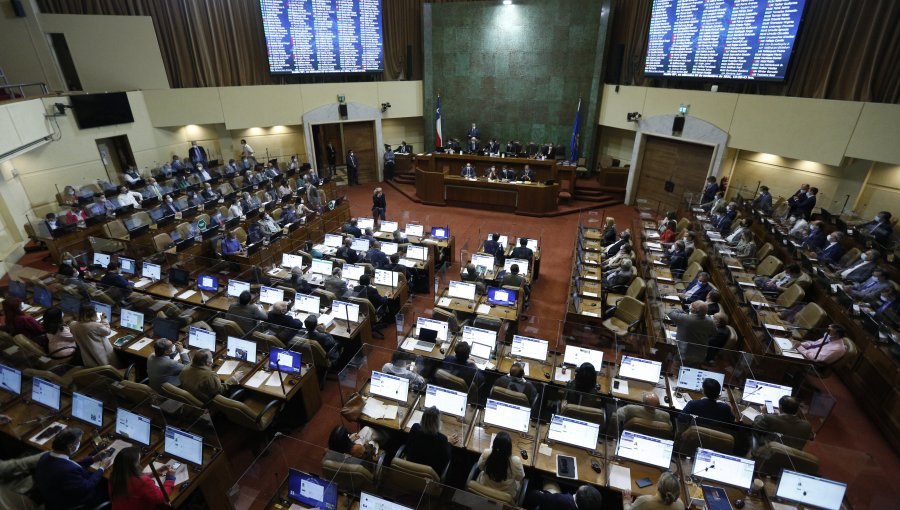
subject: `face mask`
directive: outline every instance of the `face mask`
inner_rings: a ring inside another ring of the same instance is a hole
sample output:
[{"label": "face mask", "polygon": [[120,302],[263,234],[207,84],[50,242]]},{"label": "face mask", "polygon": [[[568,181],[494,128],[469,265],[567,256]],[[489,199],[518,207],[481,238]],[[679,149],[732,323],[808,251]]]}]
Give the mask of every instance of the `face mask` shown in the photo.
[{"label": "face mask", "polygon": [[889,297],[885,296],[881,296],[880,298],[882,302],[886,302],[885,303],[889,301]]},{"label": "face mask", "polygon": [[867,254],[862,254],[860,258],[863,261],[867,261],[868,259],[868,258]]},{"label": "face mask", "polygon": [[827,239],[828,242],[831,243],[835,242],[833,237],[832,236],[828,236]]},{"label": "face mask", "polygon": [[880,221],[880,217],[876,215],[873,220],[873,221],[878,222]]},{"label": "face mask", "polygon": [[789,218],[789,222],[793,223],[796,222],[796,218],[792,216]]},{"label": "face mask", "polygon": [[80,449],[80,441],[78,442],[76,442],[73,446],[72,455]]}]

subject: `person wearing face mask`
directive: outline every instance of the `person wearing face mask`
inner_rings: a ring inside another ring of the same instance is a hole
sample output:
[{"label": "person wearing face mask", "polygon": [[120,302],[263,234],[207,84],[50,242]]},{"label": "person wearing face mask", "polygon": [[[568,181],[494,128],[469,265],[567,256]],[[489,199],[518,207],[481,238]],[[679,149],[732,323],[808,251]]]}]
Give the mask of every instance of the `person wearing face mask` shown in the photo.
[{"label": "person wearing face mask", "polygon": [[701,198],[701,205],[713,201],[719,189],[714,176],[709,176],[704,187],[703,192]]},{"label": "person wearing face mask", "polygon": [[181,387],[203,402],[210,402],[216,395],[224,394],[233,386],[239,383],[245,374],[245,370],[238,370],[223,383],[216,372],[212,370],[213,360],[213,354],[207,349],[201,349],[194,352],[190,364],[181,371]]},{"label": "person wearing face mask", "polygon": [[264,233],[269,235],[273,235],[280,231],[281,229],[267,211],[263,216],[259,223]]},{"label": "person wearing face mask", "polygon": [[725,234],[729,231],[734,220],[737,214],[736,204],[732,202],[727,204],[725,211],[713,225],[720,233]]},{"label": "person wearing face mask", "polygon": [[827,237],[824,231],[824,222],[816,220],[810,224],[808,235],[802,240],[801,244],[802,248],[811,251],[815,251],[824,247],[827,242]]},{"label": "person wearing face mask", "polygon": [[151,178],[147,187],[150,192],[150,194],[158,199],[162,200],[163,196],[162,190],[155,179]]},{"label": "person wearing face mask", "polygon": [[795,210],[798,203],[806,197],[808,192],[810,188],[809,184],[803,183],[800,187],[792,196],[788,198],[787,202],[789,209],[788,214],[793,216],[797,216]]},{"label": "person wearing face mask", "polygon": [[862,224],[857,227],[857,231],[867,236],[871,236],[877,243],[883,246],[888,246],[893,229],[891,222],[892,214],[887,211],[880,211],[874,216],[873,220]]},{"label": "person wearing face mask", "polygon": [[[67,427],[57,434],[52,443],[52,451],[46,453],[39,459],[35,468],[34,480],[45,506],[46,510],[63,510],[77,507],[94,508],[108,500],[107,484],[103,475],[112,463],[112,455],[105,450],[96,455],[87,457],[77,462],[70,458],[80,449],[83,431],[75,427]],[[99,468],[91,473],[88,468],[99,460]]]},{"label": "person wearing face mask", "polygon": [[764,185],[760,187],[760,193],[751,203],[752,208],[766,215],[770,214],[772,212],[773,204],[772,195],[771,195],[767,186]]},{"label": "person wearing face mask", "polygon": [[872,275],[880,256],[879,252],[875,250],[869,250],[861,255],[858,259],[840,273],[840,277],[847,282],[862,282],[866,280]]},{"label": "person wearing face mask", "polygon": [[844,254],[844,250],[840,243],[843,236],[841,232],[835,231],[826,236],[826,242],[824,246],[817,251],[817,258],[819,262],[831,265],[836,264]]},{"label": "person wearing face mask", "polygon": [[724,197],[724,192],[720,191],[715,193],[712,202],[702,203],[701,207],[709,212],[709,214],[714,215],[720,214],[724,211],[726,204]]},{"label": "person wearing face mask", "polygon": [[255,223],[250,225],[247,235],[247,245],[253,245],[262,241],[265,236],[262,227],[259,223]]},{"label": "person wearing face mask", "polygon": [[673,246],[674,250],[668,255],[668,263],[670,271],[673,276],[680,279],[681,275],[685,272],[687,265],[687,260],[688,256],[685,251],[685,246],[683,241],[676,241]]},{"label": "person wearing face mask", "polygon": [[212,178],[202,163],[197,163],[195,167],[196,169],[195,173],[199,175],[200,179],[204,182],[210,181]]},{"label": "person wearing face mask", "polygon": [[795,346],[797,351],[807,359],[814,362],[829,365],[833,364],[846,354],[847,350],[846,346],[843,341],[845,333],[845,328],[839,324],[831,324],[828,328],[826,333],[821,339],[799,343]]},{"label": "person wearing face mask", "polygon": [[170,165],[173,171],[177,173],[183,171],[184,169],[184,165],[177,155],[173,155],[172,158],[171,165]]},{"label": "person wearing face mask", "polygon": [[191,163],[195,165],[199,163],[205,165],[207,161],[207,154],[204,148],[198,145],[196,141],[192,141],[189,149],[188,156],[191,162]]},{"label": "person wearing face mask", "polygon": [[885,270],[881,268],[877,267],[872,271],[872,275],[866,280],[852,285],[844,285],[843,288],[846,293],[853,298],[864,301],[870,301],[878,299],[881,292],[891,287],[891,283]]},{"label": "person wearing face mask", "polygon": [[743,236],[744,232],[749,232],[752,225],[753,220],[750,218],[743,218],[737,228],[734,229],[725,239],[727,243],[733,246],[739,243]]},{"label": "person wearing face mask", "polygon": [[802,272],[800,266],[796,264],[790,264],[785,267],[783,271],[770,278],[762,277],[757,277],[755,280],[756,285],[761,289],[765,291],[772,291],[781,292],[794,283],[800,276]]},{"label": "person wearing face mask", "polygon": [[179,207],[175,204],[173,199],[170,195],[166,195],[165,200],[163,206],[164,215],[166,216],[173,215],[179,211]]},{"label": "person wearing face mask", "polygon": [[209,183],[206,183],[201,193],[202,197],[205,201],[217,200],[220,196],[211,186]]},{"label": "person wearing face mask", "polygon": [[900,309],[900,300],[897,292],[891,285],[881,291],[877,297],[869,300],[867,304],[862,306],[862,309],[878,318],[882,317],[885,313],[889,313],[897,314]]},{"label": "person wearing face mask", "polygon": [[138,191],[130,191],[127,187],[123,186],[119,190],[120,193],[115,197],[120,206],[124,208],[125,207],[131,206],[135,208],[140,208],[141,201],[144,197]]},{"label": "person wearing face mask", "polygon": [[810,187],[804,196],[798,197],[790,211],[792,215],[809,219],[816,204],[816,196],[818,192],[818,188],[814,187]]},{"label": "person wearing face mask", "polygon": [[150,386],[158,392],[162,391],[162,385],[167,382],[176,386],[180,386],[180,375],[185,366],[190,362],[189,354],[180,342],[173,342],[167,339],[159,339],[154,344],[154,352],[147,358],[147,372]]},{"label": "person wearing face mask", "polygon": [[805,235],[808,229],[809,223],[805,218],[791,215],[788,220],[789,224],[791,225],[789,231],[790,236],[798,239],[802,239]]}]

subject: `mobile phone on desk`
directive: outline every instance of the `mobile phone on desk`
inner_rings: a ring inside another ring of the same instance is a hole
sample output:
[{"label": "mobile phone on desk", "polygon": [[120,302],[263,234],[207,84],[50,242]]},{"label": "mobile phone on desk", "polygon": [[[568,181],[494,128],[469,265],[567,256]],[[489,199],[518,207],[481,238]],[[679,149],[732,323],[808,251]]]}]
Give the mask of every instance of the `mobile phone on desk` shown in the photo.
[{"label": "mobile phone on desk", "polygon": [[774,414],[774,409],[773,402],[770,400],[766,400],[765,403],[765,408],[767,413],[770,414]]}]

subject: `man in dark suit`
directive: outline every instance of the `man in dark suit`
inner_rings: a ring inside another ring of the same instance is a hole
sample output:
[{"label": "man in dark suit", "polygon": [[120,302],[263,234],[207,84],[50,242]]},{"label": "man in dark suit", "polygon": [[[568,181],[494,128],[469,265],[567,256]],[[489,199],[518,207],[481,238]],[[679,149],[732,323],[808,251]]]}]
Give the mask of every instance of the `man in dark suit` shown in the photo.
[{"label": "man in dark suit", "polygon": [[518,264],[512,264],[510,267],[510,271],[505,275],[501,281],[501,286],[523,287],[526,281],[524,277],[519,273],[520,271]]},{"label": "man in dark suit", "polygon": [[883,268],[877,267],[873,269],[872,274],[867,280],[853,285],[844,285],[844,291],[853,298],[865,301],[871,301],[878,298],[881,292],[892,287],[891,283],[886,272]]},{"label": "man in dark suit", "polygon": [[842,232],[836,231],[826,236],[826,244],[817,253],[817,257],[819,261],[828,264],[836,264],[844,254],[843,246],[840,243],[843,236]]},{"label": "man in dark suit", "polygon": [[532,261],[534,256],[534,251],[527,247],[528,239],[524,237],[519,237],[519,246],[514,249],[511,253],[510,257],[512,258],[525,260]]},{"label": "man in dark suit", "polygon": [[504,181],[508,181],[515,180],[516,176],[515,171],[509,168],[505,165],[503,165],[499,174],[499,178]]},{"label": "man in dark suit", "polygon": [[611,257],[617,254],[621,248],[624,244],[628,244],[630,240],[630,232],[627,228],[619,234],[619,240],[605,248],[607,257]]},{"label": "man in dark suit", "polygon": [[347,222],[347,223],[343,225],[342,230],[345,234],[346,233],[350,234],[355,237],[361,237],[362,233],[361,229],[357,225],[357,221],[354,217]]},{"label": "man in dark suit", "polygon": [[344,238],[342,246],[337,249],[336,253],[337,257],[343,260],[348,263],[355,264],[360,259],[356,251],[352,249],[352,239],[348,238]]},{"label": "man in dark suit", "polygon": [[812,251],[820,250],[827,242],[827,237],[824,231],[824,223],[821,221],[813,221],[809,227],[809,234],[803,239],[801,244],[803,248]]},{"label": "man in dark suit", "polygon": [[529,165],[525,165],[525,166],[518,178],[521,182],[522,181],[532,182],[536,180],[536,176],[534,172]]},{"label": "man in dark suit", "polygon": [[877,214],[873,220],[862,224],[857,227],[857,231],[872,237],[875,241],[882,246],[887,247],[889,243],[892,232],[891,218],[892,214],[887,211],[882,211]]},{"label": "man in dark suit", "polygon": [[760,194],[752,201],[751,205],[754,209],[758,210],[764,214],[768,214],[772,212],[773,204],[772,195],[771,195],[767,186],[764,185],[760,187]]},{"label": "man in dark suit", "polygon": [[600,491],[592,486],[586,484],[579,487],[574,494],[547,492],[543,490],[537,490],[529,491],[524,502],[524,507],[529,510],[577,510],[590,509],[605,510],[602,505],[602,497]]},{"label": "man in dark suit", "polygon": [[467,130],[466,134],[467,138],[471,139],[472,138],[480,138],[480,131],[477,127],[475,123],[472,123],[470,128]]},{"label": "man in dark suit", "polygon": [[471,163],[467,163],[461,170],[460,176],[469,179],[474,179],[477,177],[475,169]]},{"label": "man in dark suit", "polygon": [[334,174],[336,166],[336,150],[333,144],[329,142],[326,147],[326,156],[328,164],[330,175]]},{"label": "man in dark suit", "polygon": [[406,143],[405,139],[404,141],[402,141],[396,152],[400,154],[411,154],[412,152],[412,146]]},{"label": "man in dark suit", "polygon": [[556,150],[552,142],[549,142],[543,146],[542,145],[541,152],[542,156],[547,159],[551,159],[555,158]]},{"label": "man in dark suit", "polygon": [[709,176],[706,181],[707,181],[703,190],[702,195],[700,201],[701,204],[711,202],[714,200],[715,196],[719,189],[714,176]]},{"label": "man in dark suit", "polygon": [[[78,463],[69,457],[79,451],[83,430],[73,427],[67,427],[53,439],[51,452],[46,453],[39,459],[35,469],[34,480],[47,510],[62,510],[80,506],[87,508],[93,508],[108,500],[109,496],[104,473],[112,463],[112,456],[102,452],[97,456],[89,456]],[[100,467],[92,473],[86,469],[99,459]]]},{"label": "man in dark suit", "polygon": [[342,269],[336,266],[332,271],[332,275],[325,278],[324,283],[323,283],[325,290],[333,293],[337,298],[342,298],[348,295],[349,291],[347,283],[342,279]]},{"label": "man in dark suit", "polygon": [[795,209],[798,202],[805,198],[810,188],[809,184],[803,183],[800,187],[792,196],[788,198],[787,202],[789,209],[788,215],[795,215]]},{"label": "man in dark suit", "polygon": [[712,288],[709,282],[709,274],[706,272],[700,272],[697,276],[686,288],[681,296],[685,304],[689,304],[695,301],[704,301]]},{"label": "man in dark suit", "polygon": [[353,288],[354,295],[365,298],[370,301],[373,306],[377,309],[381,308],[386,305],[387,299],[379,293],[377,288],[371,285],[371,276],[367,274],[363,274],[359,280],[359,284]]},{"label": "man in dark suit", "polygon": [[198,145],[196,141],[192,141],[189,149],[188,156],[193,165],[199,163],[205,166],[207,162],[207,154],[204,148]]},{"label": "man in dark suit", "polygon": [[500,233],[492,233],[491,238],[484,241],[482,251],[491,255],[495,255],[502,246],[500,243]]},{"label": "man in dark suit", "polygon": [[527,156],[532,157],[536,155],[538,153],[539,149],[538,145],[533,141],[531,141],[527,144],[526,148],[526,152]]},{"label": "man in dark suit", "polygon": [[380,250],[380,242],[374,241],[366,255],[367,260],[377,269],[383,269],[389,266],[389,260],[384,252]]},{"label": "man in dark suit", "polygon": [[468,139],[467,148],[467,152],[474,153],[478,152],[479,150],[479,142],[477,138],[473,137],[472,137]]},{"label": "man in dark suit", "polygon": [[491,138],[486,148],[489,154],[496,154],[500,152],[500,145],[496,138]]},{"label": "man in dark suit", "polygon": [[164,215],[166,216],[173,215],[179,211],[177,204],[175,204],[173,199],[170,195],[166,195],[165,200],[163,206]]},{"label": "man in dark suit", "polygon": [[780,413],[776,414],[762,413],[754,419],[753,427],[757,433],[762,444],[772,441],[780,442],[787,446],[802,450],[807,441],[812,437],[812,427],[809,422],[797,415],[799,408],[799,403],[795,397],[784,395],[779,400],[779,407]]},{"label": "man in dark suit", "polygon": [[729,203],[726,207],[725,211],[717,220],[713,222],[713,225],[720,233],[725,234],[731,229],[731,225],[737,214],[736,208],[734,203]]},{"label": "man in dark suit", "polygon": [[358,176],[359,164],[357,156],[354,154],[353,150],[349,150],[348,153],[347,159],[348,181],[348,185],[352,185],[359,184],[358,180]]},{"label": "man in dark suit", "polygon": [[862,282],[868,279],[872,274],[877,265],[880,255],[878,251],[874,250],[869,250],[861,254],[859,259],[850,264],[847,268],[840,272],[840,277],[846,281],[856,283]]},{"label": "man in dark suit", "polygon": [[726,424],[733,423],[734,417],[731,407],[727,403],[717,401],[721,392],[721,385],[716,379],[706,378],[702,384],[703,392],[705,398],[693,400],[687,403],[678,417],[679,422],[687,422],[692,421],[690,417],[695,417],[699,425],[707,427],[720,427]]},{"label": "man in dark suit", "polygon": [[818,188],[814,187],[810,187],[805,197],[799,197],[790,213],[796,216],[809,219],[816,204],[816,196],[818,192]]},{"label": "man in dark suit", "polygon": [[506,152],[510,154],[516,154],[520,153],[522,148],[520,142],[513,140],[511,140],[507,143]]},{"label": "man in dark suit", "polygon": [[673,276],[679,279],[686,269],[687,265],[687,259],[688,257],[685,251],[683,240],[679,240],[674,243],[674,251],[669,254],[669,268]]},{"label": "man in dark suit", "polygon": [[132,291],[132,283],[119,273],[121,263],[117,260],[112,260],[107,266],[107,270],[101,280],[100,284],[110,287],[109,292],[115,289],[116,298],[127,299],[130,295]]}]

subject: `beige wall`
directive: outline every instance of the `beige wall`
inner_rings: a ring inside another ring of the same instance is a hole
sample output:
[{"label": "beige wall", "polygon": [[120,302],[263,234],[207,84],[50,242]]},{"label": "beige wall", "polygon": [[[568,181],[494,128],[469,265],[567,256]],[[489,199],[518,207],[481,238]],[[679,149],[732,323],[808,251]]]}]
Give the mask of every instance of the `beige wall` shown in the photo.
[{"label": "beige wall", "polygon": [[239,159],[241,152],[240,140],[245,139],[255,152],[255,156],[259,162],[263,162],[267,156],[271,158],[278,158],[280,163],[289,161],[291,155],[297,155],[299,161],[303,162],[307,160],[303,129],[301,125],[291,125],[289,126],[276,126],[265,128],[255,127],[247,129],[229,131],[232,150],[224,157],[225,161],[231,158]]},{"label": "beige wall", "polygon": [[413,150],[417,153],[428,152],[424,150],[424,142],[423,119],[420,117],[409,117],[411,118],[393,119],[386,119],[382,121],[382,130],[383,140],[385,144],[389,144],[395,148],[404,140],[413,146]]},{"label": "beige wall", "polygon": [[621,165],[630,164],[634,144],[635,132],[615,127],[605,126],[601,126],[599,132],[599,155],[608,155],[615,159],[619,159]]},{"label": "beige wall", "polygon": [[900,171],[900,165],[892,165],[881,163],[877,163],[872,166],[866,185],[860,194],[855,210],[860,217],[865,218],[873,217],[877,212],[883,210],[891,211],[894,217],[900,216]]}]

